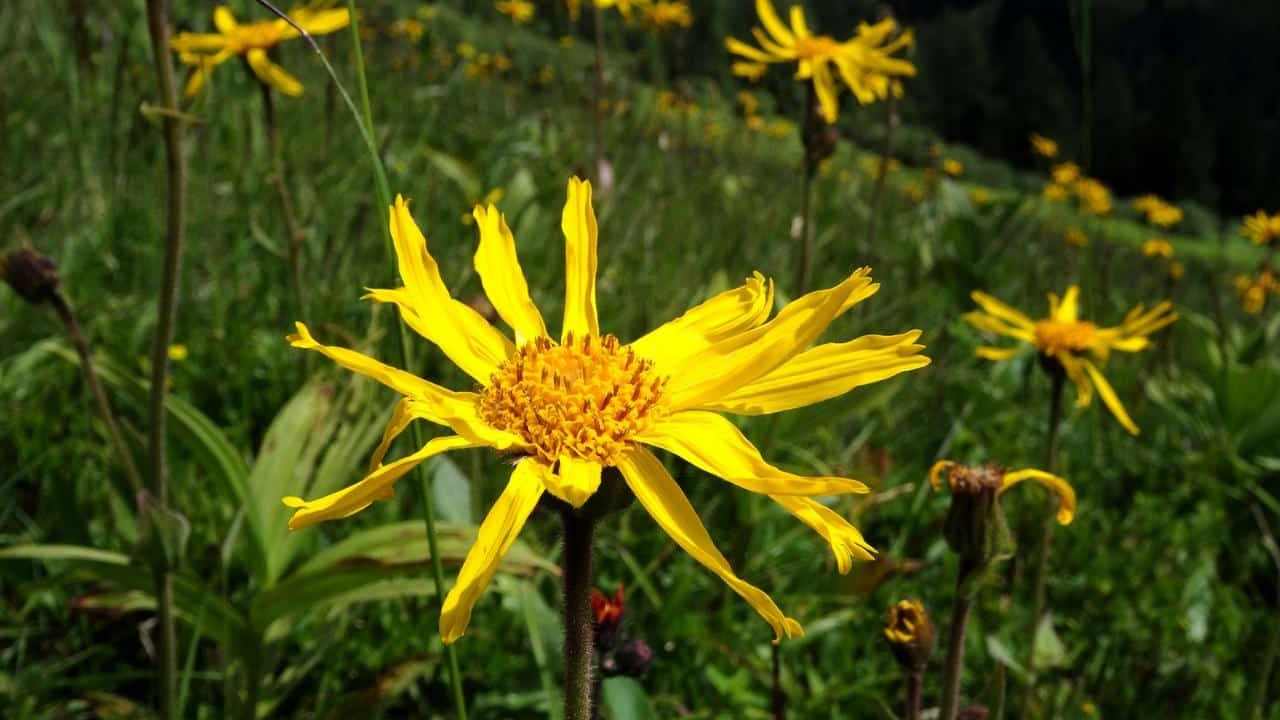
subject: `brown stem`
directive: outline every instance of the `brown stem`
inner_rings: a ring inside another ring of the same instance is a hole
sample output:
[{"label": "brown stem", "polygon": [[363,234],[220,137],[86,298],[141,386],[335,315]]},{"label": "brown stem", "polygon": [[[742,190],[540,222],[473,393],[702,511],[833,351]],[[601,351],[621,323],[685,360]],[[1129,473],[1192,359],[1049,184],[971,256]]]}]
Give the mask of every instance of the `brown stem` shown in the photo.
[{"label": "brown stem", "polygon": [[966,582],[972,570],[962,557],[957,575],[955,598],[953,602],[951,620],[949,631],[948,650],[945,662],[943,691],[941,705],[940,720],[955,720],[959,707],[959,687],[963,669],[964,639],[972,602],[972,590]]},{"label": "brown stem", "polygon": [[911,669],[906,672],[906,694],[904,712],[904,720],[920,720],[922,699],[923,669]]},{"label": "brown stem", "polygon": [[786,720],[786,696],[781,686],[781,669],[780,644],[776,642],[771,645],[772,662],[771,676],[772,680],[771,697],[771,708],[773,720]]},{"label": "brown stem", "polygon": [[61,292],[55,292],[51,300],[54,310],[66,328],[68,335],[80,358],[82,371],[87,385],[96,402],[98,412],[107,429],[110,440],[128,479],[134,495],[144,490],[143,480],[135,462],[133,455],[123,437],[108,397],[99,381],[89,344],[69,303]]},{"label": "brown stem", "polygon": [[262,102],[264,121],[271,158],[271,183],[276,189],[279,199],[287,237],[287,258],[290,274],[290,283],[297,315],[301,319],[305,319],[307,314],[302,278],[302,250],[303,236],[297,224],[293,201],[285,177],[285,168],[283,152],[275,109],[274,92],[268,84],[259,81],[262,97]]},{"label": "brown stem", "polygon": [[[152,355],[152,369],[149,408],[149,462],[153,495],[161,507],[168,506],[168,484],[166,460],[166,398],[169,367],[168,348],[172,340],[177,309],[184,231],[184,212],[187,175],[182,146],[183,123],[178,110],[178,100],[169,44],[169,0],[147,0],[148,25],[157,75],[160,103],[166,110],[162,120],[167,164],[167,221],[165,254]],[[166,720],[177,718],[176,697],[177,652],[173,610],[173,587],[168,569],[158,565],[155,574],[159,630],[158,655],[160,682],[160,716]]]},{"label": "brown stem", "polygon": [[564,653],[565,663],[565,720],[590,720],[592,709],[594,642],[594,628],[590,597],[592,577],[592,545],[594,530],[594,520],[566,507],[562,512],[564,535],[564,611],[565,633]]}]

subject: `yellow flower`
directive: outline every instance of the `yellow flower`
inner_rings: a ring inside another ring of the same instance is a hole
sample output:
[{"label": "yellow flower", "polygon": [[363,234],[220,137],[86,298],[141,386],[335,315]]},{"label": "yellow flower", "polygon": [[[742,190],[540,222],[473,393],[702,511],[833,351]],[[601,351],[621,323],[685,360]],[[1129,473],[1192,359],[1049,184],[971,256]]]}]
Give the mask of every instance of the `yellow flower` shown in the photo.
[{"label": "yellow flower", "polygon": [[964,170],[964,165],[959,161],[952,158],[948,158],[943,161],[942,166],[943,172],[952,177],[957,177],[963,174]]},{"label": "yellow flower", "polygon": [[1169,264],[1168,269],[1169,277],[1173,280],[1180,280],[1185,274],[1185,267],[1183,263],[1179,261],[1174,261]]},{"label": "yellow flower", "polygon": [[766,124],[764,118],[758,115],[753,115],[746,117],[745,124],[748,129],[757,132],[762,132],[766,130]]},{"label": "yellow flower", "polygon": [[748,117],[756,115],[759,111],[760,101],[753,93],[744,90],[737,93],[737,99],[743,110],[743,114]]},{"label": "yellow flower", "polygon": [[549,65],[544,65],[539,70],[537,76],[538,84],[547,85],[554,81],[555,77],[555,70],[553,66]]},{"label": "yellow flower", "polygon": [[634,9],[641,8],[647,4],[649,0],[594,0],[594,4],[601,9],[607,9],[614,8],[622,15],[625,21],[629,22],[632,18],[632,12]]},{"label": "yellow flower", "polygon": [[559,46],[566,49],[574,47],[576,40],[573,36],[568,35],[564,36],[561,36],[558,41]]},{"label": "yellow flower", "polygon": [[1048,159],[1053,159],[1058,155],[1059,149],[1057,142],[1051,139],[1033,132],[1030,136],[1030,143],[1035,154]]},{"label": "yellow flower", "polygon": [[[1138,352],[1150,346],[1147,336],[1174,322],[1178,318],[1167,300],[1148,310],[1140,305],[1132,309],[1118,327],[1103,328],[1079,318],[1078,305],[1079,288],[1072,285],[1060,300],[1056,294],[1049,293],[1050,314],[1047,318],[1035,320],[983,292],[976,291],[970,296],[983,310],[967,313],[963,319],[980,330],[1014,338],[1035,348],[1043,358],[1057,363],[1076,387],[1077,407],[1090,405],[1095,387],[1103,402],[1119,422],[1131,433],[1136,435],[1138,430],[1096,364],[1107,359],[1111,351]],[[1006,360],[1017,354],[1021,348],[979,347],[977,355],[990,360]]]},{"label": "yellow flower", "polygon": [[1066,186],[1072,184],[1082,177],[1079,166],[1072,162],[1066,162],[1054,166],[1051,170],[1051,176],[1054,183],[1059,185]]},{"label": "yellow flower", "polygon": [[1064,200],[1068,197],[1069,191],[1065,186],[1055,183],[1051,183],[1044,186],[1042,194],[1045,199],[1053,201],[1060,201]]},{"label": "yellow flower", "polygon": [[[254,73],[260,81],[290,96],[302,95],[303,87],[297,79],[269,59],[267,51],[286,40],[299,37],[298,31],[286,21],[280,18],[239,25],[228,6],[217,6],[212,17],[217,33],[179,33],[170,40],[170,48],[178,53],[182,62],[194,67],[186,85],[185,94],[191,97],[200,91],[214,67],[236,56],[243,56]],[[328,9],[307,6],[291,10],[288,15],[310,35],[330,34],[347,26],[350,18],[346,9]]]},{"label": "yellow flower", "polygon": [[1174,250],[1170,242],[1164,238],[1156,237],[1151,238],[1144,242],[1141,249],[1144,256],[1151,257],[1160,257],[1168,259],[1173,257]]},{"label": "yellow flower", "polygon": [[682,0],[659,0],[652,4],[643,7],[645,25],[654,30],[661,31],[677,27],[690,28],[694,22],[691,10],[688,4]]},{"label": "yellow flower", "polygon": [[737,61],[732,63],[731,68],[734,75],[745,78],[752,82],[758,82],[764,75],[767,70],[767,65],[763,63],[758,63]]},{"label": "yellow flower", "polygon": [[515,22],[519,24],[526,24],[532,21],[535,15],[535,7],[533,3],[527,0],[500,0],[494,4],[497,11],[509,17]]},{"label": "yellow flower", "polygon": [[1082,178],[1075,183],[1074,190],[1080,202],[1081,210],[1087,213],[1100,216],[1109,214],[1112,209],[1112,203],[1110,191],[1100,182],[1092,178]]},{"label": "yellow flower", "polygon": [[991,201],[991,196],[990,191],[985,188],[975,188],[969,191],[969,195],[970,199],[973,204],[980,207],[988,205]]},{"label": "yellow flower", "polygon": [[1066,230],[1062,239],[1068,244],[1075,247],[1086,247],[1089,241],[1087,235],[1081,230],[1075,227],[1071,227]]},{"label": "yellow flower", "polygon": [[1058,496],[1059,503],[1056,518],[1060,524],[1067,525],[1073,521],[1077,507],[1077,499],[1074,489],[1065,479],[1038,469],[1026,469],[1007,471],[1001,468],[987,465],[971,467],[949,460],[939,460],[929,470],[929,480],[935,490],[941,486],[941,480],[945,472],[949,488],[953,491],[968,483],[980,483],[993,482],[998,496],[1015,485],[1025,480],[1037,482]]},{"label": "yellow flower", "polygon": [[1242,307],[1246,313],[1253,315],[1260,314],[1265,307],[1269,294],[1280,294],[1280,284],[1270,269],[1264,269],[1256,279],[1246,275],[1237,276],[1235,283],[1237,289],[1241,296]]},{"label": "yellow flower", "polygon": [[[843,395],[856,387],[928,365],[917,331],[811,346],[832,321],[879,290],[863,267],[834,287],[800,296],[770,319],[774,286],[758,273],[736,288],[721,293],[627,345],[600,329],[596,302],[597,226],[589,183],[573,178],[562,216],[566,265],[563,325],[557,341],[531,298],[512,234],[496,206],[474,208],[480,240],[473,264],[494,310],[514,332],[514,341],[465,304],[452,297],[404,200],[398,196],[388,219],[404,287],[369,291],[371,300],[398,305],[403,321],[431,342],[472,379],[474,391],[454,391],[346,348],[321,345],[301,322],[289,340],[296,347],[319,352],[344,367],[378,381],[402,395],[373,458],[371,472],[354,485],[317,499],[283,498],[296,511],[288,524],[292,530],[349,516],[393,495],[395,482],[416,465],[447,450],[489,446],[516,460],[509,483],[486,517],[444,603],[440,622],[443,641],[451,644],[465,632],[474,605],[544,492],[579,508],[598,490],[604,468],[616,468],[639,502],[677,544],[721,578],[769,622],[777,637],[802,635],[802,629],[763,592],[738,577],[713,542],[679,485],[648,447],[664,449],[739,487],[766,495],[821,535],[829,544],[842,573],[873,553],[858,530],[813,496],[866,492],[864,484],[841,477],[804,477],[770,465],[725,414],[758,415],[784,411]],[[397,461],[382,462],[392,441],[413,421],[421,418],[452,430]]]},{"label": "yellow flower", "polygon": [[892,83],[895,77],[915,75],[916,69],[910,62],[891,56],[913,44],[913,34],[908,30],[889,38],[899,31],[897,23],[889,17],[873,25],[860,24],[855,38],[842,43],[827,35],[815,35],[809,30],[802,7],[793,6],[789,14],[790,28],[781,21],[770,0],[756,0],[756,10],[764,29],[753,28],[752,33],[761,47],[756,48],[731,37],[726,38],[726,47],[732,53],[748,61],[748,68],[734,67],[734,73],[743,74],[742,70],[755,70],[755,65],[793,62],[798,65],[796,79],[812,81],[822,116],[830,124],[838,119],[838,92],[837,73],[859,102],[865,104],[887,98],[894,89]]},{"label": "yellow flower", "polygon": [[465,42],[459,42],[455,48],[459,57],[469,60],[473,58],[477,55],[477,49],[471,43]]},{"label": "yellow flower", "polygon": [[1183,211],[1177,207],[1152,194],[1147,194],[1135,199],[1132,204],[1134,208],[1145,215],[1148,222],[1159,227],[1168,228],[1178,224],[1183,218]]},{"label": "yellow flower", "polygon": [[414,18],[404,18],[393,21],[389,27],[389,31],[392,36],[404,38],[411,42],[416,42],[422,38],[425,33],[425,26],[423,22]]},{"label": "yellow flower", "polygon": [[1256,245],[1268,245],[1280,237],[1280,212],[1269,217],[1265,211],[1259,210],[1258,212],[1244,219],[1242,233]]},{"label": "yellow flower", "polygon": [[189,357],[189,352],[187,346],[183,344],[173,344],[169,346],[167,353],[170,360],[177,362],[185,361]]}]

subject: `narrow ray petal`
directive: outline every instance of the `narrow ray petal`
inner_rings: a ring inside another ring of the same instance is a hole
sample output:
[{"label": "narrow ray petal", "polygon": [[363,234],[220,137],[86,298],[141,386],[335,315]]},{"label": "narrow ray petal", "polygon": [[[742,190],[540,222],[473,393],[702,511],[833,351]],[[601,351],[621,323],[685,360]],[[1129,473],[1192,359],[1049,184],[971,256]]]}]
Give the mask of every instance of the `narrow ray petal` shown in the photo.
[{"label": "narrow ray petal", "polygon": [[602,466],[596,462],[565,456],[559,459],[555,482],[548,481],[548,488],[558,497],[576,508],[581,507],[597,490],[601,481]]},{"label": "narrow ray petal", "polygon": [[246,56],[249,64],[254,73],[261,81],[287,95],[296,97],[303,93],[303,87],[299,81],[281,67],[270,60],[265,50],[256,48],[248,51]]},{"label": "narrow ray petal", "polygon": [[562,338],[567,338],[571,333],[579,337],[600,335],[596,302],[597,254],[598,227],[592,203],[592,188],[589,181],[582,181],[575,177],[569,180],[567,197],[562,216],[562,230],[565,237],[566,289]]},{"label": "narrow ray petal", "polygon": [[517,344],[528,339],[547,335],[545,323],[530,295],[526,279],[518,260],[514,237],[503,216],[490,204],[486,210],[477,204],[473,213],[480,235],[480,242],[474,258],[474,264],[486,294],[499,315],[515,331]]},{"label": "narrow ray petal", "polygon": [[1037,482],[1058,496],[1059,503],[1056,518],[1060,524],[1066,525],[1071,523],[1076,513],[1077,501],[1075,492],[1071,485],[1063,478],[1046,472],[1034,469],[1024,469],[1006,473],[1003,478],[1003,482],[999,492],[1002,493],[1014,485],[1025,480]]},{"label": "narrow ray petal", "polygon": [[632,343],[631,347],[637,354],[654,362],[656,372],[661,375],[675,374],[684,362],[696,359],[702,350],[735,334],[757,327],[766,321],[773,307],[773,285],[763,275],[756,273],[740,287],[720,293],[689,310],[679,317],[660,326]]},{"label": "narrow ray petal", "polygon": [[1089,361],[1085,360],[1080,362],[1096,389],[1102,401],[1125,429],[1133,435],[1138,435],[1140,431],[1138,427],[1130,417],[1111,386],[1099,370]]},{"label": "narrow ray petal", "polygon": [[849,573],[854,560],[874,561],[875,551],[858,530],[843,517],[828,507],[810,498],[793,496],[771,495],[772,499],[815,531],[827,541],[836,560],[838,571],[842,574]]},{"label": "narrow ray petal", "polygon": [[213,15],[213,21],[218,32],[225,34],[230,34],[235,31],[238,25],[233,13],[228,6],[220,5],[215,8]]},{"label": "narrow ray petal", "polygon": [[1016,347],[1000,348],[1002,347],[983,346],[976,349],[976,355],[987,360],[998,361],[1008,360],[1021,352],[1022,348]]},{"label": "narrow ray petal", "polygon": [[1000,319],[1014,327],[1026,330],[1033,329],[1035,324],[1031,318],[1007,304],[988,294],[980,291],[972,291],[971,297],[986,313]]},{"label": "narrow ray petal", "polygon": [[756,8],[760,21],[777,42],[784,45],[794,45],[796,41],[795,35],[783,24],[770,0],[756,0]]}]

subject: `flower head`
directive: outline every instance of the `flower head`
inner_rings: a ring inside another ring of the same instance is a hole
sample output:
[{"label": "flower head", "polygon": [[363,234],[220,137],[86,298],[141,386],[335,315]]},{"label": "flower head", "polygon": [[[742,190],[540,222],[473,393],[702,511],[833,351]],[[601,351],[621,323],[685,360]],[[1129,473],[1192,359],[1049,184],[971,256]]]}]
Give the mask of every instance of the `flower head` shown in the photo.
[{"label": "flower head", "polygon": [[889,608],[883,633],[898,662],[909,671],[923,669],[927,664],[935,646],[935,629],[922,603],[915,599],[905,599],[897,602]]},{"label": "flower head", "polygon": [[1145,215],[1147,221],[1157,227],[1166,228],[1172,227],[1182,221],[1184,215],[1181,209],[1152,194],[1147,194],[1135,199],[1132,204],[1135,209]]},{"label": "flower head", "polygon": [[1074,189],[1080,205],[1080,209],[1089,214],[1101,216],[1109,214],[1112,209],[1112,202],[1110,190],[1099,181],[1093,178],[1082,178],[1074,183]]},{"label": "flower head", "polygon": [[[970,295],[982,310],[965,314],[964,319],[977,329],[1016,339],[1036,350],[1054,371],[1063,371],[1076,387],[1077,406],[1088,406],[1095,389],[1114,417],[1131,433],[1136,435],[1139,431],[1097,365],[1108,358],[1111,351],[1138,352],[1149,347],[1148,336],[1174,322],[1178,318],[1167,300],[1148,310],[1140,305],[1129,311],[1120,326],[1105,328],[1080,318],[1078,304],[1079,288],[1071,285],[1061,298],[1049,293],[1050,316],[1037,321],[986,293],[975,291]],[[1020,348],[1016,347],[979,347],[976,354],[990,360],[1006,360],[1018,354]]]},{"label": "flower head", "polygon": [[1268,245],[1280,238],[1280,212],[1270,216],[1264,211],[1260,210],[1258,212],[1245,218],[1242,227],[1242,233],[1256,245]]},{"label": "flower head", "polygon": [[943,172],[952,177],[958,177],[964,173],[964,164],[958,160],[952,158],[948,158],[943,161],[942,166]]},{"label": "flower head", "polygon": [[1071,185],[1082,177],[1081,171],[1078,165],[1073,162],[1066,162],[1055,165],[1051,170],[1051,177],[1054,183],[1063,186]]},{"label": "flower head", "polygon": [[[404,287],[370,291],[370,300],[397,305],[405,323],[436,345],[478,385],[475,392],[456,392],[348,349],[323,345],[299,322],[291,344],[320,353],[346,368],[379,381],[402,395],[365,478],[350,487],[311,501],[289,496],[284,504],[296,509],[289,526],[295,529],[349,516],[394,494],[394,483],[417,464],[445,451],[488,446],[517,458],[509,483],[488,514],[444,604],[440,629],[445,642],[454,642],[465,631],[473,607],[541,496],[546,493],[579,508],[598,490],[604,468],[615,468],[641,505],[678,544],[735,590],[771,624],[777,637],[802,634],[799,624],[785,615],[766,594],[738,577],[718,550],[680,487],[649,448],[664,449],[741,488],[766,495],[826,539],[843,573],[855,559],[870,559],[872,550],[853,526],[813,496],[865,492],[864,484],[846,478],[800,476],[769,464],[724,414],[751,415],[775,413],[821,401],[926,364],[918,331],[810,346],[833,320],[878,290],[865,267],[834,287],[800,296],[770,320],[774,286],[759,273],[629,344],[601,330],[596,308],[597,227],[589,183],[571,179],[562,218],[566,265],[564,319],[559,336],[552,336],[531,297],[506,220],[493,205],[473,210],[481,239],[473,263],[496,314],[513,330],[514,341],[450,294],[405,201],[398,197],[388,217]],[[453,430],[399,460],[382,463],[393,440],[414,420],[426,420]]]},{"label": "flower head", "polygon": [[830,124],[838,118],[838,76],[863,105],[901,93],[899,78],[913,76],[917,71],[911,62],[892,56],[915,42],[911,31],[902,31],[891,17],[873,24],[860,23],[854,38],[841,43],[831,36],[815,34],[810,30],[801,7],[792,6],[788,25],[782,22],[770,0],[756,0],[756,10],[764,29],[753,28],[752,32],[759,45],[758,49],[731,37],[726,39],[726,49],[748,62],[735,64],[734,72],[744,76],[746,71],[757,72],[759,66],[778,63],[797,63],[796,79],[812,81],[822,116]]},{"label": "flower head", "polygon": [[1030,141],[1033,152],[1037,155],[1048,159],[1052,159],[1057,157],[1059,150],[1057,142],[1049,138],[1033,132],[1030,136]]},{"label": "flower head", "polygon": [[[243,56],[253,72],[260,81],[290,96],[302,95],[303,87],[297,79],[269,59],[268,51],[285,40],[299,37],[298,29],[281,18],[242,24],[238,23],[228,6],[217,6],[212,17],[217,33],[179,33],[171,39],[170,46],[179,56],[182,62],[195,68],[187,82],[185,94],[192,97],[201,90],[213,68],[236,56]],[[347,9],[333,9],[314,4],[290,10],[289,17],[311,36],[331,33],[346,27],[350,23]]]},{"label": "flower head", "polygon": [[500,0],[494,4],[497,11],[509,17],[518,24],[526,24],[532,21],[535,15],[535,7],[533,3],[528,0]]},{"label": "flower head", "polygon": [[55,300],[59,292],[60,280],[56,263],[50,258],[32,249],[24,247],[12,250],[0,256],[0,280],[7,284],[26,302],[36,305]]},{"label": "flower head", "polygon": [[1142,254],[1147,257],[1159,257],[1169,259],[1173,257],[1174,251],[1172,244],[1166,238],[1157,237],[1148,239],[1144,242],[1141,248]]},{"label": "flower head", "polygon": [[425,34],[426,28],[424,23],[420,20],[416,18],[401,18],[392,22],[389,27],[389,33],[394,37],[399,37],[407,40],[412,43],[421,39]]},{"label": "flower head", "polygon": [[683,0],[659,0],[643,7],[643,22],[649,28],[656,31],[663,31],[678,27],[687,29],[693,25],[693,15],[688,3]]},{"label": "flower head", "polygon": [[948,460],[939,460],[929,470],[929,482],[935,490],[940,488],[945,476],[946,484],[952,493],[975,494],[988,490],[994,490],[997,496],[1024,480],[1029,480],[1040,484],[1056,495],[1059,503],[1055,519],[1062,525],[1070,524],[1074,520],[1077,504],[1076,495],[1071,485],[1064,478],[1036,469],[1025,469],[1009,471],[994,465],[984,465],[968,466]]},{"label": "flower head", "polygon": [[1280,282],[1271,269],[1265,268],[1255,277],[1247,275],[1240,275],[1235,280],[1235,286],[1241,298],[1242,308],[1245,312],[1251,315],[1261,314],[1267,303],[1269,295],[1276,294],[1280,295]]},{"label": "flower head", "polygon": [[1086,247],[1090,241],[1088,237],[1079,227],[1070,227],[1063,233],[1063,240],[1069,245],[1079,248]]}]

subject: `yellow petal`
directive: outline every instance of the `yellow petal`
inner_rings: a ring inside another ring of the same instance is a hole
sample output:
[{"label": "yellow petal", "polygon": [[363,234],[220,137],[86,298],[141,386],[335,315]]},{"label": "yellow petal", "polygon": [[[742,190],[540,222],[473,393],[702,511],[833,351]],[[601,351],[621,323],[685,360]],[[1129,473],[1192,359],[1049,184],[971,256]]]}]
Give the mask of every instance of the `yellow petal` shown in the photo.
[{"label": "yellow petal", "polygon": [[392,498],[394,483],[423,461],[435,455],[452,450],[477,446],[471,441],[455,435],[432,439],[417,452],[386,465],[380,466],[358,482],[348,487],[309,502],[293,496],[283,498],[284,505],[296,509],[287,526],[292,530],[301,529],[321,522],[350,516],[369,506],[373,501]]},{"label": "yellow petal", "polygon": [[907,371],[927,366],[931,359],[919,354],[925,347],[914,343],[922,333],[918,330],[894,336],[867,335],[848,342],[823,344],[801,353],[767,374],[719,399],[705,404],[708,409],[747,415],[774,413],[809,405],[842,395],[857,387],[877,382]]},{"label": "yellow petal", "polygon": [[248,50],[247,59],[254,73],[261,81],[287,95],[292,96],[300,96],[303,92],[303,87],[298,80],[278,65],[270,60],[265,50],[258,48]]},{"label": "yellow petal", "polygon": [[213,15],[213,21],[215,26],[220,33],[229,35],[234,32],[238,24],[230,8],[223,5],[221,5],[215,8]]},{"label": "yellow petal", "polygon": [[728,37],[725,41],[726,47],[730,52],[758,63],[769,63],[778,62],[777,58],[732,37]]},{"label": "yellow petal", "polygon": [[293,11],[291,14],[294,20],[310,35],[322,35],[331,33],[347,27],[350,23],[350,18],[346,8],[311,10],[305,9]]},{"label": "yellow petal", "polygon": [[798,5],[792,5],[790,9],[790,17],[791,29],[796,37],[808,37],[812,35],[807,25],[804,13],[804,9]]},{"label": "yellow petal", "polygon": [[474,264],[486,294],[499,315],[515,331],[517,344],[531,338],[546,336],[547,332],[542,316],[530,296],[527,283],[518,259],[513,235],[506,222],[495,206],[489,205],[487,210],[478,205],[472,212],[481,236],[474,260]]},{"label": "yellow petal", "polygon": [[939,460],[932,465],[927,476],[933,489],[938,490],[942,482],[942,475],[958,464],[953,461],[947,460]]},{"label": "yellow petal", "polygon": [[544,491],[542,477],[548,470],[530,458],[517,463],[506,488],[494,504],[478,529],[475,543],[469,551],[453,586],[444,601],[440,619],[440,633],[444,644],[451,644],[464,634],[469,623],[473,607],[490,582],[502,559],[513,544]]},{"label": "yellow petal", "polygon": [[176,52],[183,53],[198,53],[211,54],[226,50],[228,39],[222,35],[214,33],[197,33],[183,32],[175,35],[170,41],[170,48]]},{"label": "yellow petal", "polygon": [[772,627],[775,633],[775,642],[784,637],[798,637],[804,634],[799,623],[785,615],[767,594],[738,577],[732,570],[728,561],[719,551],[685,495],[660,462],[647,450],[637,448],[625,456],[618,466],[625,480],[640,503],[669,536],[696,560],[716,574],[751,605]]},{"label": "yellow petal", "polygon": [[1085,408],[1092,403],[1093,387],[1082,366],[1082,361],[1069,354],[1063,354],[1056,357],[1062,365],[1068,377],[1076,388],[1076,407]]},{"label": "yellow petal", "polygon": [[1022,349],[1017,347],[1005,348],[986,346],[977,348],[976,353],[977,356],[988,360],[997,361],[1001,361],[1009,359],[1020,353]]},{"label": "yellow petal", "polygon": [[553,478],[549,478],[546,483],[551,493],[576,508],[581,507],[597,490],[601,481],[602,466],[598,463],[566,456],[560,456],[558,464],[558,471]]},{"label": "yellow petal", "polygon": [[813,78],[814,88],[819,104],[820,113],[827,124],[834,124],[838,119],[838,89],[828,67],[824,63],[814,67]]},{"label": "yellow petal", "polygon": [[677,455],[701,469],[751,491],[764,494],[793,495],[825,495],[869,492],[865,484],[854,480],[837,477],[806,477],[786,472],[767,463],[748,439],[729,420],[712,412],[686,411],[666,416],[635,437],[638,441],[664,449]]},{"label": "yellow petal", "polygon": [[989,315],[996,317],[1014,327],[1025,330],[1030,330],[1034,328],[1035,324],[1033,320],[1023,313],[992,296],[980,291],[971,292],[971,298]]},{"label": "yellow petal", "polygon": [[380,362],[361,353],[341,347],[322,345],[313,338],[305,324],[295,323],[297,334],[287,337],[293,347],[317,351],[343,367],[372,379],[415,401],[405,408],[405,412],[412,412],[414,417],[449,426],[457,433],[471,440],[500,449],[504,449],[521,444],[518,436],[491,428],[480,418],[477,407],[479,397],[473,393],[462,393],[449,390],[407,372]]},{"label": "yellow petal", "polygon": [[734,335],[703,350],[695,363],[691,363],[669,381],[665,395],[669,407],[676,410],[696,408],[712,402],[766,374],[807,348],[846,306],[846,300],[860,291],[865,291],[871,283],[868,268],[862,268],[834,288],[809,293],[790,303],[773,319],[760,327]]},{"label": "yellow petal", "polygon": [[1056,518],[1060,524],[1066,525],[1072,522],[1076,511],[1077,504],[1075,491],[1069,483],[1064,479],[1046,472],[1034,469],[1025,469],[1006,473],[1000,490],[1001,494],[1010,487],[1024,480],[1029,480],[1039,483],[1058,496],[1059,502]]},{"label": "yellow petal", "polygon": [[592,204],[592,189],[589,181],[582,181],[575,177],[569,180],[567,198],[562,217],[562,230],[565,236],[566,290],[562,338],[566,338],[571,334],[581,337],[585,335],[599,336],[599,329],[596,299],[597,249],[598,231],[596,218]]},{"label": "yellow petal", "polygon": [[1112,388],[1099,370],[1090,361],[1084,360],[1081,364],[1096,388],[1101,399],[1113,415],[1127,431],[1134,435],[1139,435],[1139,428],[1130,417]]},{"label": "yellow petal", "polygon": [[1078,303],[1079,287],[1075,285],[1071,285],[1067,290],[1052,312],[1053,319],[1065,323],[1073,323],[1078,321],[1079,310]]},{"label": "yellow petal", "polygon": [[1032,329],[1015,326],[1007,323],[999,318],[982,312],[972,311],[962,315],[962,319],[974,327],[980,330],[1021,340],[1033,344],[1035,337]]},{"label": "yellow petal", "polygon": [[866,541],[860,532],[843,517],[823,504],[806,497],[771,495],[771,499],[778,503],[824,538],[828,543],[836,560],[839,572],[844,575],[851,569],[853,560],[873,560],[875,551]]},{"label": "yellow petal", "polygon": [[770,0],[756,0],[756,10],[762,24],[778,43],[790,46],[795,45],[796,39],[792,33],[780,20]]},{"label": "yellow petal", "polygon": [[427,241],[413,218],[403,197],[397,196],[394,206],[389,209],[389,220],[400,272],[415,311],[422,322],[413,328],[436,345],[460,368],[478,382],[487,383],[492,374],[514,351],[513,344],[472,308],[452,298],[441,277],[438,266],[428,249]]},{"label": "yellow petal", "polygon": [[635,341],[629,346],[641,357],[652,360],[655,364],[655,372],[660,375],[675,375],[686,361],[696,362],[701,351],[713,344],[741,332],[757,327],[766,321],[773,307],[773,285],[760,274],[756,273],[740,287],[720,293],[689,310],[679,317],[662,325]]}]

